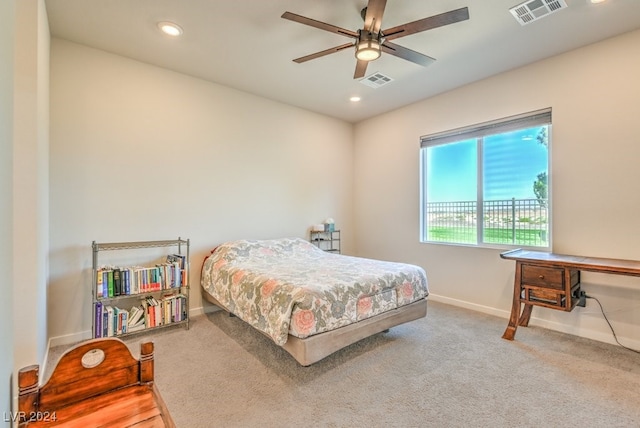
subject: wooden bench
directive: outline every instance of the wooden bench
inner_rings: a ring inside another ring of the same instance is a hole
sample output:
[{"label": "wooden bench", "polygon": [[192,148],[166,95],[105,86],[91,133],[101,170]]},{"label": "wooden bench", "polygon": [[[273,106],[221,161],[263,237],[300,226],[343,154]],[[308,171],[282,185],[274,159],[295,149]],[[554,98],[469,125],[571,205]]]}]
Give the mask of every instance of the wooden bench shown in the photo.
[{"label": "wooden bench", "polygon": [[61,358],[46,384],[39,386],[39,365],[33,365],[21,369],[18,376],[19,392],[18,414],[20,427],[62,426],[67,427],[176,427],[154,383],[153,342],[141,343],[140,360],[135,359],[125,344],[118,338],[102,338],[87,341],[67,351]]}]

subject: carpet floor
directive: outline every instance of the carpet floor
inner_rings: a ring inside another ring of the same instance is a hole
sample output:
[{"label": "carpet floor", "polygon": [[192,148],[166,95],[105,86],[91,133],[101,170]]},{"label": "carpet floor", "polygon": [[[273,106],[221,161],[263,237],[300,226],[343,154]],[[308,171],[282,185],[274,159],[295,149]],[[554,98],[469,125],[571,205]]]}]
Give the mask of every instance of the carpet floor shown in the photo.
[{"label": "carpet floor", "polygon": [[[141,341],[153,340],[155,344],[155,375],[157,385],[178,427],[462,427],[563,427],[577,425],[585,427],[640,427],[640,355],[620,347],[535,327],[519,328],[514,342],[500,338],[508,320],[435,302],[429,302],[428,317],[399,326],[356,343],[309,367],[302,367],[287,353],[240,320],[220,311],[193,318],[189,329],[175,328],[129,337],[125,341],[137,357]],[[51,369],[64,349],[52,349],[47,367]]]}]

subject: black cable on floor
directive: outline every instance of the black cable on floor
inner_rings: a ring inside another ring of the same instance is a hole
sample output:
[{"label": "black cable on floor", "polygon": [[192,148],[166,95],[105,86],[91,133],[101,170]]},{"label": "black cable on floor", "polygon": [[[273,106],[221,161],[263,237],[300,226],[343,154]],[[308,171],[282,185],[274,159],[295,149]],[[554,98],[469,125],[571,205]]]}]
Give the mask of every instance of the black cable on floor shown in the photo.
[{"label": "black cable on floor", "polygon": [[596,298],[585,294],[585,297],[596,301],[600,307],[602,313],[605,320],[609,326],[613,335],[614,338],[617,344],[625,349],[629,350],[636,353],[640,353],[640,351],[628,347],[621,344],[618,339],[612,325],[608,319],[605,313],[602,305],[600,301]]}]

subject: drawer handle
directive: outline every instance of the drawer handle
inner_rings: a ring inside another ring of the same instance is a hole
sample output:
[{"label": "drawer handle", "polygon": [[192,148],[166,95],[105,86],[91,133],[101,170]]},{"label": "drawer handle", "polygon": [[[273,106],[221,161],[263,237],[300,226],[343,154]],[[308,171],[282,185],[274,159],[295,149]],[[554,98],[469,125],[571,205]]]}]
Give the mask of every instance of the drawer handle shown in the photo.
[{"label": "drawer handle", "polygon": [[539,279],[542,280],[544,280],[544,275],[539,275]]}]

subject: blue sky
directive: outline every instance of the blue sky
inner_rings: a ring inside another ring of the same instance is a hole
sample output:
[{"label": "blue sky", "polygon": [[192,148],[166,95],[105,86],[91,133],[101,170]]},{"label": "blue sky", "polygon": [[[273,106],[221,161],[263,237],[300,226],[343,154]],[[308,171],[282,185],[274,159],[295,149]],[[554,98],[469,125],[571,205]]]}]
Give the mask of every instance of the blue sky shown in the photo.
[{"label": "blue sky", "polygon": [[[517,198],[535,198],[533,191],[533,184],[538,174],[548,170],[547,159],[547,147],[539,143],[536,137],[541,127],[537,127],[484,138],[484,174],[485,180],[484,199],[489,200]],[[427,165],[427,197],[429,202],[471,201],[477,199],[477,180],[476,139],[428,148]]]}]

